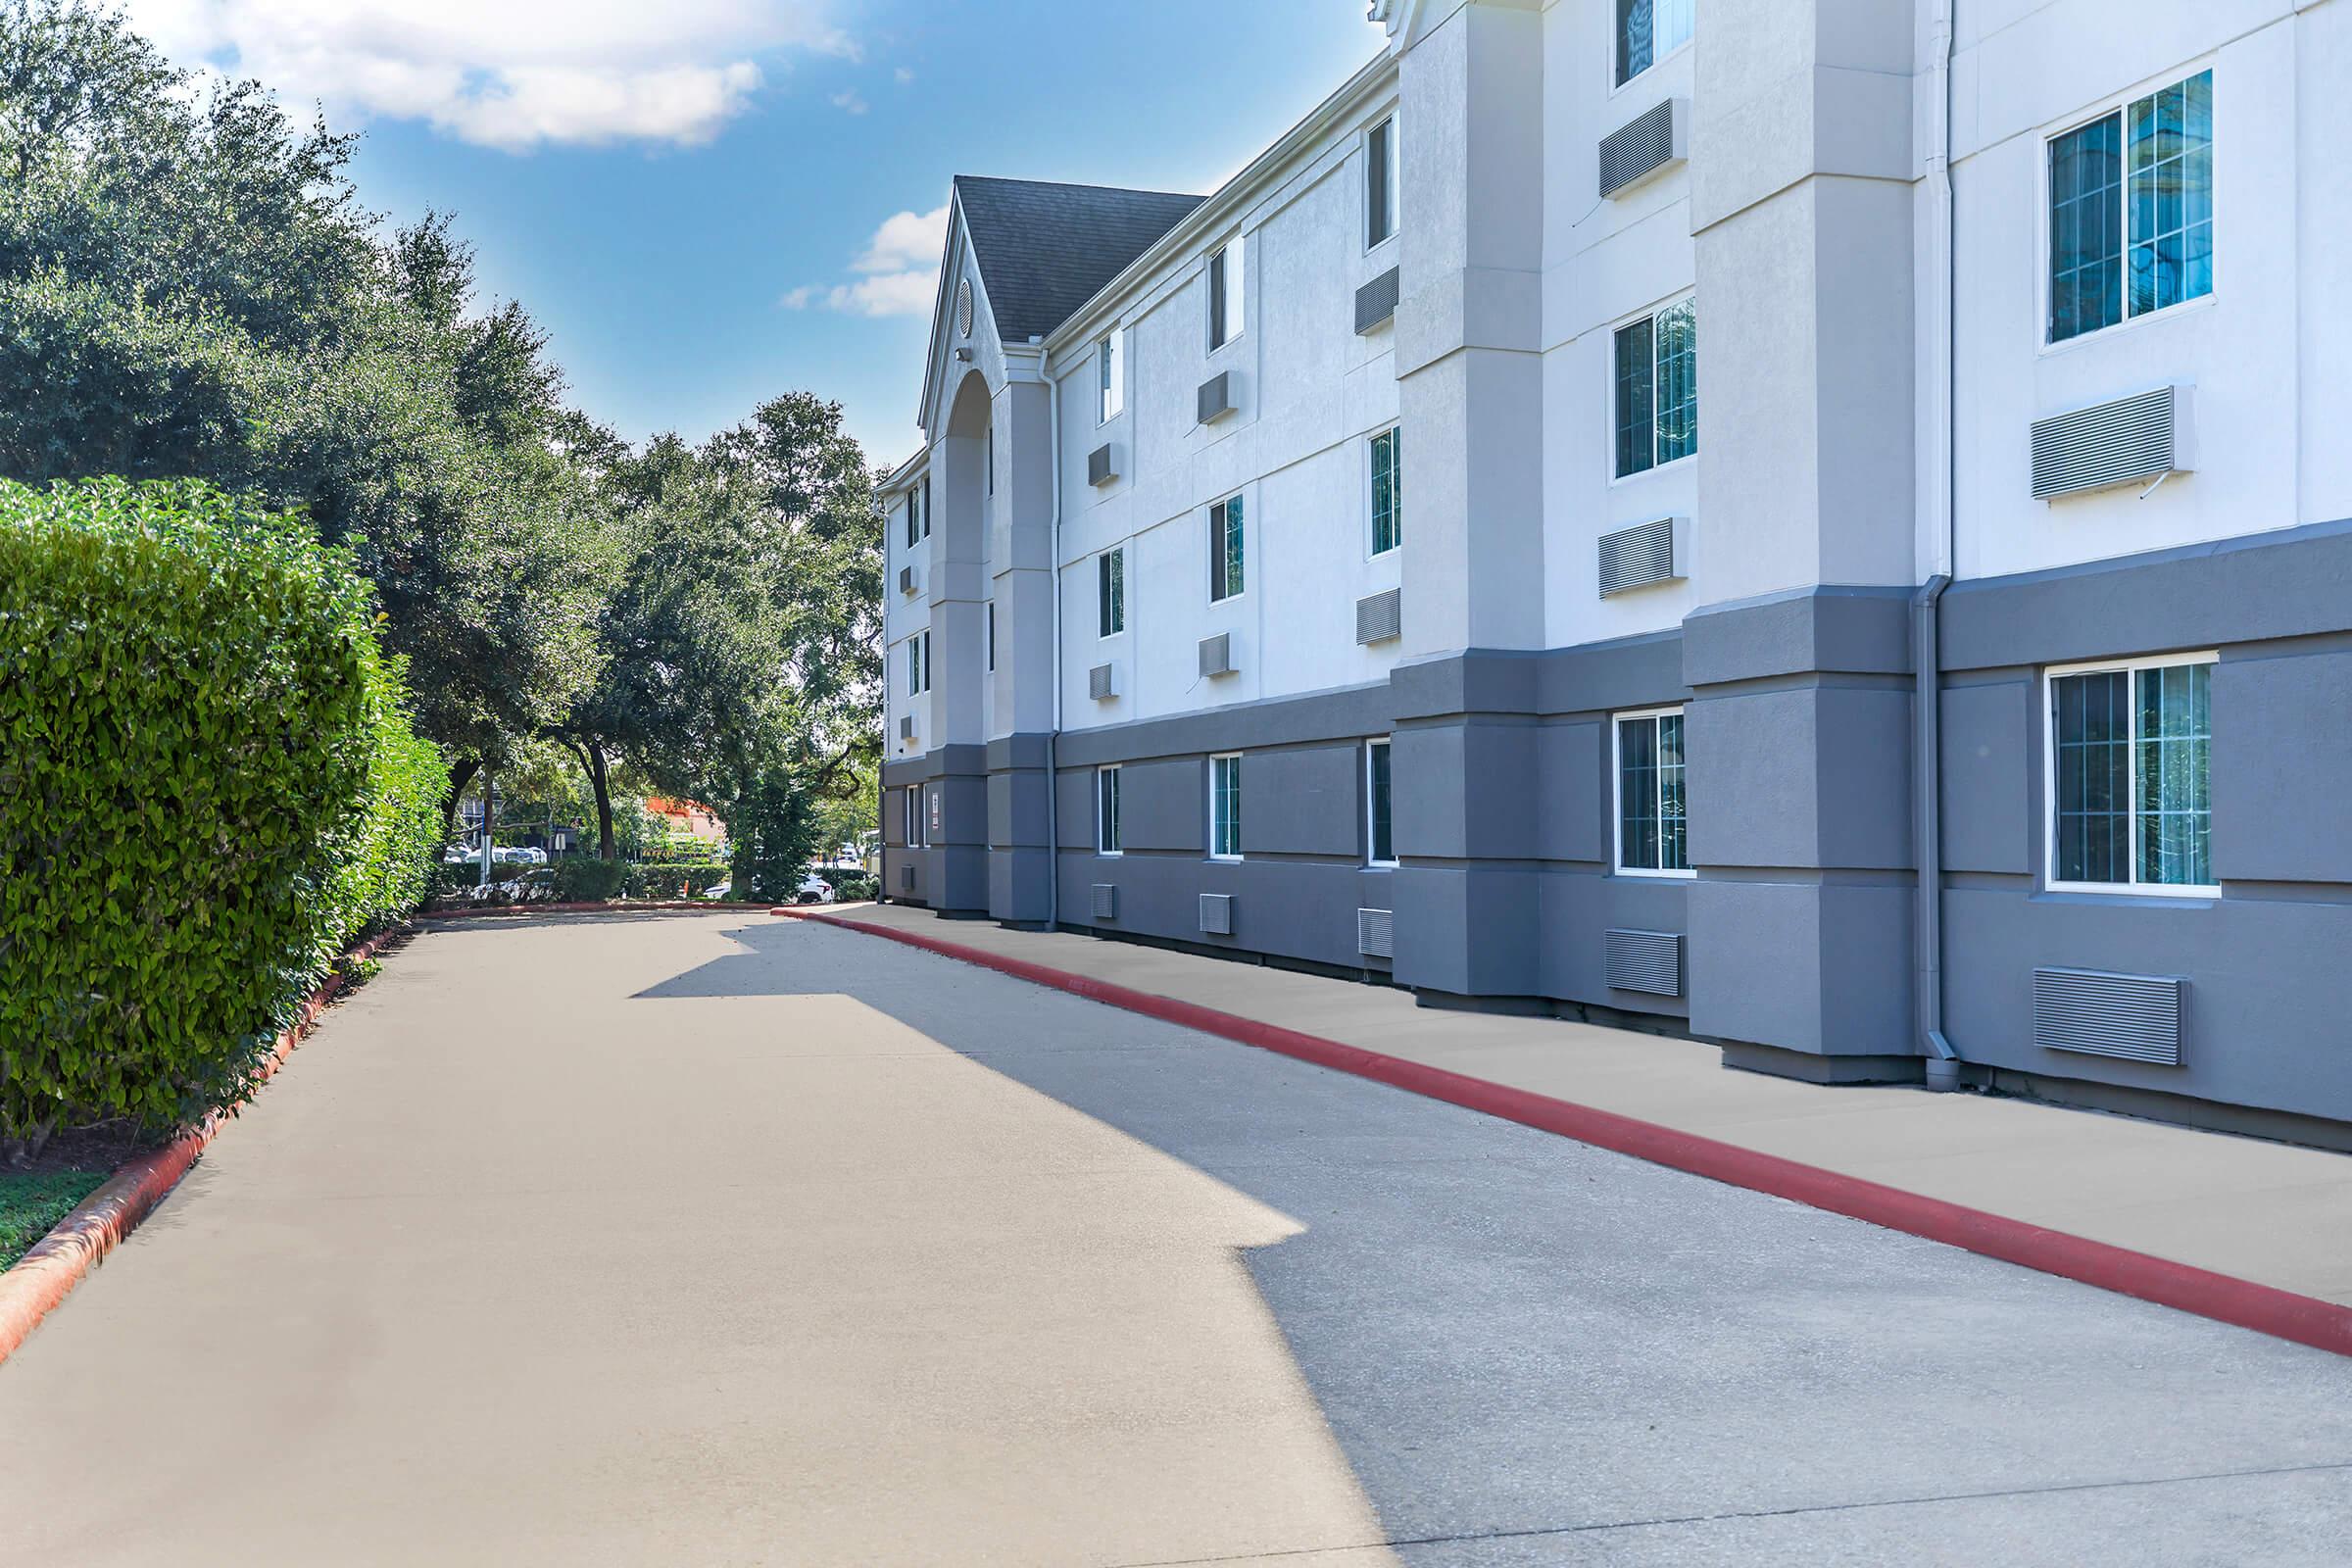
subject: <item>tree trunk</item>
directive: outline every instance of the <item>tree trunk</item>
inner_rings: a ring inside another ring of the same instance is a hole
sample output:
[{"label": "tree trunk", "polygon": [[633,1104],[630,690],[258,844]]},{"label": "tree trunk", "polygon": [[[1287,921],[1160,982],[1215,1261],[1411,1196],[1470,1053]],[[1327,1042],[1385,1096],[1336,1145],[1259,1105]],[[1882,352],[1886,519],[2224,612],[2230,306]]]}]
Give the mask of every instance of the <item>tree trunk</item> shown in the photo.
[{"label": "tree trunk", "polygon": [[444,838],[446,839],[453,824],[462,796],[481,766],[479,758],[460,760],[452,764],[450,770],[450,783],[444,799]]},{"label": "tree trunk", "polygon": [[609,780],[605,758],[601,748],[595,742],[582,742],[582,749],[587,759],[598,817],[600,858],[609,862],[617,860]]}]

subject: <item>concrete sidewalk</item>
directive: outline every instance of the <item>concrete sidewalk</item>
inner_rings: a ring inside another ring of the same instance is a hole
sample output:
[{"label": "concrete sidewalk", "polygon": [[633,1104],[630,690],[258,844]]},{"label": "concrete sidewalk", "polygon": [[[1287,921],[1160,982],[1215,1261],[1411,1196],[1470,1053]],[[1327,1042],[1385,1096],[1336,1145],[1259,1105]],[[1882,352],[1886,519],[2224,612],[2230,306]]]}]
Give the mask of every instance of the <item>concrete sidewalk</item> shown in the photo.
[{"label": "concrete sidewalk", "polygon": [[2352,1305],[2352,1156],[2019,1100],[1903,1088],[1819,1087],[1723,1067],[1713,1046],[1574,1022],[1420,1008],[1406,992],[1089,936],[1013,931],[985,921],[942,921],[926,910],[900,906],[853,906],[822,912],[860,925],[906,931],[1148,992],[1723,1142],[1842,1174],[2343,1305]]}]

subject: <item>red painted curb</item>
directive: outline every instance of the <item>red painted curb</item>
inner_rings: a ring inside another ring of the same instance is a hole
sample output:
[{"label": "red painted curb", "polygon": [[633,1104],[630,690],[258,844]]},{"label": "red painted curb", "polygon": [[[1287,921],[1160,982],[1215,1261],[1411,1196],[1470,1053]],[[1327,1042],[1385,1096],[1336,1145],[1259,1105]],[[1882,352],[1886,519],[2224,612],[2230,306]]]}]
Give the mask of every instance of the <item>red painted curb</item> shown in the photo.
[{"label": "red painted curb", "polygon": [[1393,1056],[1225,1012],[911,932],[871,926],[800,906],[776,906],[769,911],[880,937],[1053,988],[1739,1187],[1754,1190],[2019,1265],[2343,1355],[2352,1355],[2352,1307],[2049,1229],[1645,1121]]},{"label": "red painted curb", "polygon": [[[0,1276],[0,1362],[4,1362],[45,1318],[172,1191],[219,1132],[232,1111],[215,1112],[160,1150],[132,1157]],[[340,975],[329,978],[303,1003],[297,1023],[278,1036],[259,1074],[262,1083],[272,1077],[344,985]],[[343,956],[346,962],[365,962],[401,931],[397,926],[354,947]]]}]

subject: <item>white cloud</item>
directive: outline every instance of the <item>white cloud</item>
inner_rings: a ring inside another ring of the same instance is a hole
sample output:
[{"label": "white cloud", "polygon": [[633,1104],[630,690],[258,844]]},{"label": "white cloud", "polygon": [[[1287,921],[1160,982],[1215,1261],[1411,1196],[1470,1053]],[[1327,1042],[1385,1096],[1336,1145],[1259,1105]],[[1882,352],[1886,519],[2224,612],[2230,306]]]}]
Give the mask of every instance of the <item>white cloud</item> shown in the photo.
[{"label": "white cloud", "polygon": [[919,268],[936,269],[944,248],[950,208],[945,203],[925,215],[906,211],[892,216],[879,226],[864,252],[853,263],[854,270],[870,273],[907,270]]},{"label": "white cloud", "polygon": [[914,78],[914,73],[908,68],[901,66],[894,70],[894,78],[901,85],[911,83]]},{"label": "white cloud", "polygon": [[830,100],[834,106],[853,116],[861,116],[868,112],[868,103],[858,93],[853,89],[835,93]]},{"label": "white cloud", "polygon": [[946,203],[928,213],[901,212],[884,220],[850,268],[860,276],[837,285],[805,284],[787,291],[779,300],[785,308],[798,310],[820,304],[832,310],[869,317],[921,316],[931,310],[937,285],[938,267],[945,243],[949,208]]},{"label": "white cloud", "polygon": [[709,141],[764,84],[761,57],[807,50],[854,59],[857,46],[828,20],[836,0],[128,0],[128,16],[174,63],[257,78],[294,105],[322,100],[337,117],[418,119],[464,140],[519,152],[544,144],[635,140],[688,144]]}]

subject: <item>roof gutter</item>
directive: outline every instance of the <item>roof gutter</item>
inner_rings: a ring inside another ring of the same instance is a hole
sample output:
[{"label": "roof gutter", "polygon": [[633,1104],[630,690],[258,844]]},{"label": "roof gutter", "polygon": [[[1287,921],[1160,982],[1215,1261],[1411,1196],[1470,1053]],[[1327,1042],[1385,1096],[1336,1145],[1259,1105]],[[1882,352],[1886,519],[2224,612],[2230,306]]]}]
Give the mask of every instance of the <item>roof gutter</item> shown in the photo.
[{"label": "roof gutter", "polygon": [[1197,207],[1044,337],[1049,348],[1088,337],[1107,308],[1162,267],[1201,241],[1207,233],[1231,219],[1271,175],[1383,88],[1397,71],[1396,57],[1385,48],[1240,172],[1200,201]]}]

